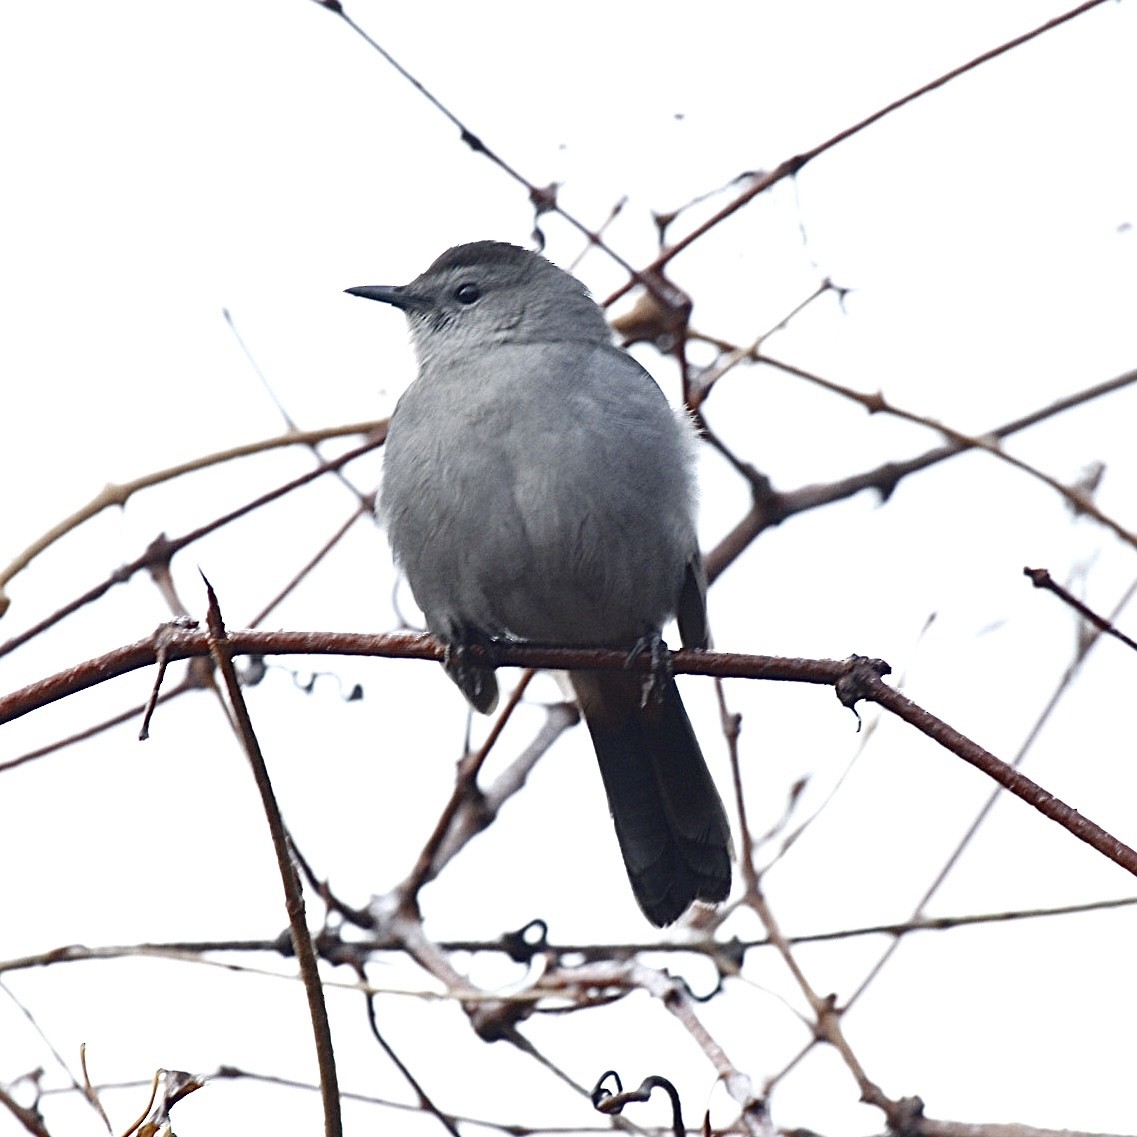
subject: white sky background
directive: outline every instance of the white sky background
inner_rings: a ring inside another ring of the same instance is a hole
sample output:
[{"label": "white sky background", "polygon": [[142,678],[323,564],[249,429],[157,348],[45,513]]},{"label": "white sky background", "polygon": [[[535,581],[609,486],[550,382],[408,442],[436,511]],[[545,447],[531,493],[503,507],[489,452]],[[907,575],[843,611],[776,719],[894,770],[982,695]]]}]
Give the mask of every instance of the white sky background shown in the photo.
[{"label": "white sky background", "polygon": [[[451,243],[488,237],[527,243],[533,216],[524,194],[339,20],[310,2],[6,5],[0,15],[0,312],[0,563],[111,482],[280,430],[283,424],[220,315],[227,306],[277,396],[301,427],[386,415],[414,368],[399,314],[341,295],[350,284],[406,282]],[[771,354],[967,431],[980,431],[1135,366],[1137,175],[1134,5],[1108,3],[907,107],[813,162],[672,262],[671,277],[696,297],[695,327],[743,343],[774,325],[827,276],[850,291],[843,308],[827,295],[766,344]],[[561,204],[593,227],[627,194],[607,241],[634,265],[655,254],[651,215],[806,149],[946,70],[1065,9],[1044,3],[881,3],[419,6],[356,2],[348,11],[494,150],[538,184],[562,181]],[[711,593],[716,642],[722,649],[805,656],[875,655],[889,659],[909,695],[1009,760],[1071,659],[1073,620],[1020,575],[1024,563],[1079,573],[1087,602],[1108,611],[1134,576],[1134,553],[1024,474],[973,454],[906,481],[884,509],[868,494],[767,531]],[[145,746],[130,728],[4,775],[0,791],[0,960],[65,944],[275,935],[286,922],[251,781],[212,701],[202,694],[160,711]],[[933,1116],[1131,1132],[1132,911],[910,937],[845,1026],[870,1076],[892,1095],[921,1094]],[[463,704],[437,668],[415,663],[321,660],[316,666],[367,688],[364,703],[344,705],[331,678],[305,698],[279,670],[249,695],[251,709],[296,840],[340,894],[359,905],[401,879],[446,795],[466,725]],[[299,985],[137,960],[15,973],[4,978],[72,1066],[85,1040],[95,1079],[145,1079],[156,1066],[208,1071],[221,1063],[314,1078]],[[831,808],[765,883],[784,930],[795,934],[905,918],[989,792],[983,779],[899,724],[884,721]],[[498,823],[422,895],[432,935],[492,936],[555,910],[558,942],[642,938],[647,930],[626,890],[584,731],[560,740]],[[706,407],[712,428],[785,490],[922,452],[940,439],[764,369],[735,371]],[[312,465],[301,450],[257,458],[140,495],[58,544],[11,584],[4,640],[140,553],[160,531],[176,536]],[[1133,845],[1132,653],[1107,642],[1096,653],[1025,767],[1026,773]],[[1133,895],[1124,873],[1021,805],[1001,802],[931,908],[939,916]],[[391,1041],[445,1107],[513,1122],[598,1124],[598,1118],[506,1047],[479,1044],[450,1010],[392,998],[380,1004]],[[352,498],[330,479],[181,554],[173,566],[184,602],[203,613],[198,565],[215,583],[230,626],[242,627],[351,511]],[[795,778],[812,773],[809,800],[820,801],[863,742],[829,690],[734,682],[726,689],[743,722],[755,829],[774,823]],[[664,1015],[640,1002],[599,1015],[531,1024],[535,1041],[583,1083],[615,1065],[629,1082],[660,1072],[679,1082],[689,1124],[709,1100],[727,1121],[711,1072]],[[1007,449],[1065,482],[1095,459],[1108,463],[1097,504],[1133,529],[1137,395],[1126,390],[1015,438]],[[361,525],[267,626],[378,632],[393,626],[390,563],[380,531]],[[0,692],[146,635],[170,613],[142,577],[0,662]],[[736,1063],[759,1080],[777,1071],[807,1037],[774,992],[800,1002],[773,957],[753,956],[754,987],[704,1012]],[[881,1129],[832,1053],[817,1052],[777,1090],[774,1121],[836,1135]],[[315,1127],[317,1098],[215,1084],[178,1108],[179,1135],[237,1131],[242,1109]],[[3,728],[0,761],[143,698],[152,676],[139,674]],[[407,1099],[388,1062],[363,1037],[358,999],[334,1004],[344,1086]],[[848,997],[882,942],[802,950],[814,987]],[[65,1084],[44,1045],[0,991],[0,1083],[39,1063]],[[703,538],[710,547],[745,509],[745,491],[717,459],[703,467]],[[710,683],[683,686],[715,775],[728,777]],[[577,270],[599,298],[624,281],[620,268],[594,249]],[[552,215],[542,220],[551,258],[568,266],[581,250],[580,236]],[[61,1133],[99,1133],[96,1117],[77,1100],[52,1103]],[[636,348],[671,397],[678,393],[672,362]],[[541,719],[535,709],[511,728],[518,747]],[[357,485],[373,485],[379,459],[352,468]],[[349,1132],[377,1122],[366,1109],[348,1114]],[[138,1093],[109,1098],[127,1122]],[[728,198],[681,217],[671,237]],[[611,883],[609,904],[594,904],[596,881]],[[726,931],[759,934],[745,917]]]}]

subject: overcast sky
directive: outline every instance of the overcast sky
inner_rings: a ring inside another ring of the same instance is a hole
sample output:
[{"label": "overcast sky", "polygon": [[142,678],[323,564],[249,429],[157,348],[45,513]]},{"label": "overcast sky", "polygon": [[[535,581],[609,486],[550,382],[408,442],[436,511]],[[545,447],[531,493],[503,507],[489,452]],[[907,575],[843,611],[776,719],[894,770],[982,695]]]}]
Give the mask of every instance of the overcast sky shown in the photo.
[{"label": "overcast sky", "polygon": [[[342,295],[348,285],[406,282],[450,244],[489,237],[528,244],[534,220],[524,189],[459,141],[457,128],[336,16],[307,1],[6,5],[0,17],[0,311],[0,563],[111,483],[284,428],[222,312],[227,309],[277,398],[302,428],[388,415],[414,366],[399,314]],[[825,295],[766,343],[770,354],[963,431],[981,431],[1135,366],[1137,175],[1134,4],[1108,3],[919,100],[823,155],[675,259],[668,271],[694,298],[697,329],[742,344],[774,326],[828,278],[848,293]],[[626,200],[606,239],[632,265],[648,264],[658,241],[652,217],[807,149],[933,78],[1064,10],[1054,3],[785,3],[393,5],[354,2],[350,15],[499,155],[593,228]],[[883,655],[920,700],[1009,759],[1068,664],[1074,632],[1066,612],[1022,583],[1023,563],[1045,563],[1107,611],[1134,575],[1134,553],[1030,478],[973,455],[906,482],[884,509],[870,494],[769,531],[711,593],[716,642],[725,649],[806,656]],[[0,959],[67,944],[275,934],[285,921],[243,769],[214,706],[203,696],[168,709],[144,748],[131,730],[7,774],[0,798],[0,854],[9,866]],[[1117,1035],[1132,1009],[1132,917],[1117,914],[906,945],[873,1001],[848,1019],[870,1071],[892,1094],[921,1093],[937,1116],[1112,1130],[1132,1129],[1129,1046]],[[343,706],[333,678],[306,700],[277,672],[254,704],[298,841],[355,904],[398,881],[445,795],[466,726],[463,706],[435,667],[381,662],[327,668],[368,688],[363,707]],[[226,1061],[313,1077],[299,992],[283,983],[146,968],[137,963],[20,973],[9,980],[69,1063],[86,1040],[100,1078],[146,1078],[156,1065],[206,1070]],[[792,932],[905,918],[988,793],[984,781],[889,722],[819,828],[767,880],[773,901]],[[560,741],[535,774],[531,797],[426,893],[434,935],[491,935],[530,919],[550,892],[564,908],[561,940],[643,936],[637,911],[598,915],[580,878],[610,871],[614,851],[582,731]],[[737,371],[706,408],[712,428],[782,489],[828,480],[936,445],[937,433],[865,411],[769,369]],[[138,555],[160,531],[177,535],[312,465],[296,451],[257,459],[142,494],[57,545],[10,585],[3,640]],[[939,897],[937,913],[992,911],[1133,893],[1126,876],[1019,805],[1003,809]],[[1088,678],[1029,774],[1134,845],[1128,706],[1133,664],[1117,647]],[[352,498],[329,480],[174,562],[182,599],[201,616],[199,565],[219,588],[231,625],[244,625],[351,511]],[[831,693],[738,682],[729,688],[755,745],[755,829],[771,826],[802,773],[820,803],[862,743]],[[1127,391],[1016,439],[1014,452],[1064,483],[1104,460],[1099,505],[1133,530],[1137,399]],[[380,531],[362,525],[266,626],[378,631],[395,626],[392,571]],[[143,578],[0,662],[3,691],[147,634],[170,612]],[[775,1120],[835,1135],[879,1131],[881,1122],[827,1057],[778,1090]],[[471,1050],[430,1035],[464,1077],[449,1104],[501,1119],[508,1085],[533,1070],[499,1047]],[[781,978],[756,970],[747,1026],[706,1013],[759,1081],[791,1055],[752,1036],[784,1029]],[[145,697],[148,675],[0,731],[0,761]],[[702,463],[703,543],[712,546],[746,508],[746,488],[711,455]],[[52,1057],[15,1008],[0,1000],[0,1084]],[[880,945],[805,953],[819,989],[848,996]],[[215,1085],[181,1107],[180,1137],[215,1131],[241,1098]],[[710,684],[683,688],[716,776],[729,777]],[[348,1084],[395,1095],[399,1083],[363,1044],[347,1063]],[[575,268],[599,299],[624,282],[622,268],[594,249]],[[542,217],[548,255],[568,267],[585,246],[562,218]],[[680,1044],[686,1100],[695,1119],[714,1079]],[[557,1057],[587,1082],[598,1043],[585,1028]],[[392,1003],[387,1022],[405,1045],[423,1032],[424,1007]],[[677,399],[674,365],[642,345],[635,353]],[[549,1124],[577,1105],[540,1097],[525,1117]],[[675,222],[673,238],[730,198],[729,187]],[[76,1103],[68,1132],[97,1132],[93,1114]],[[379,474],[378,458],[354,471],[365,490]],[[310,1094],[295,1101],[296,1119],[317,1117]],[[271,1055],[265,1034],[300,1041]]]}]

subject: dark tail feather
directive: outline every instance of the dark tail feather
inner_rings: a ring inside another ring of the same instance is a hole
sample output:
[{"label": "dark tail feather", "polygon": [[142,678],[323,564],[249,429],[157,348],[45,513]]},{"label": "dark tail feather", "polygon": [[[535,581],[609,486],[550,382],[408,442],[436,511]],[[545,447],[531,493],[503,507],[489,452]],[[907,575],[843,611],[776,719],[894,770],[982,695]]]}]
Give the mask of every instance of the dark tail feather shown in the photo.
[{"label": "dark tail feather", "polygon": [[621,851],[635,897],[647,918],[658,927],[673,923],[696,899],[716,904],[728,896],[731,878],[729,827],[724,810],[673,680],[668,680],[658,700],[654,695],[641,707],[643,677],[615,672],[574,672],[571,678],[592,736]]}]

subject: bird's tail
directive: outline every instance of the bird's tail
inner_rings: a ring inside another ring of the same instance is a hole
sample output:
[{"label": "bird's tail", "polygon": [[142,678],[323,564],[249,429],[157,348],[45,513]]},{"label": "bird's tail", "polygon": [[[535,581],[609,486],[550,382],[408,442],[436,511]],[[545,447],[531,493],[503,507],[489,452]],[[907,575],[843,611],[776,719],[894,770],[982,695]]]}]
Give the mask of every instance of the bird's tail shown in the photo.
[{"label": "bird's tail", "polygon": [[716,903],[726,899],[731,883],[731,840],[724,808],[706,765],[673,679],[668,679],[661,690],[654,691],[643,706],[643,676],[615,672],[573,672],[572,681],[593,740],[620,848],[635,898],[648,919],[657,926],[671,924],[696,900]]}]

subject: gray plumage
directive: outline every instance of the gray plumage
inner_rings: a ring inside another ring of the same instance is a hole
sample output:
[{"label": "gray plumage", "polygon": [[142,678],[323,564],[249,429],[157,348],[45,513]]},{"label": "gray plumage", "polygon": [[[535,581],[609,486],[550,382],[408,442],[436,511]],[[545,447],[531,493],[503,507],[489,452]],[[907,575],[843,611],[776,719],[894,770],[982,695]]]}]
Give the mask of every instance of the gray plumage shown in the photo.
[{"label": "gray plumage", "polygon": [[[348,292],[402,307],[408,319],[420,373],[401,398],[390,423],[380,507],[396,560],[405,573],[431,632],[455,648],[447,669],[476,708],[487,713],[496,703],[498,686],[491,670],[470,666],[460,647],[476,639],[507,638],[551,644],[632,647],[656,637],[667,620],[677,615],[684,644],[706,646],[705,581],[694,528],[693,432],[638,363],[613,345],[604,315],[577,280],[535,253],[493,241],[451,248],[410,285],[356,287]],[[696,899],[718,903],[730,889],[729,825],[673,681],[667,677],[645,703],[642,677],[617,671],[570,675],[595,746],[628,875],[640,907],[655,925],[671,923]]]}]

